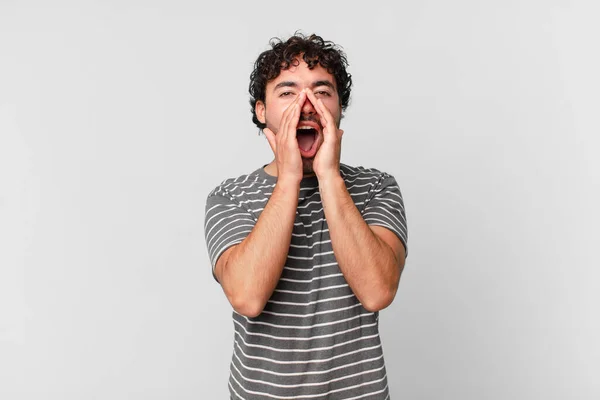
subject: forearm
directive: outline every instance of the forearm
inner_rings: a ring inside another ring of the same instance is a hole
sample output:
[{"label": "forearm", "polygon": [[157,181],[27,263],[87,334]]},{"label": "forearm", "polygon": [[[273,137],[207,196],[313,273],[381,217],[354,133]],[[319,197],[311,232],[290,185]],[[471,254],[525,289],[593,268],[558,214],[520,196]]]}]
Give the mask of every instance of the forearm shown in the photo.
[{"label": "forearm", "polygon": [[395,296],[397,290],[401,272],[392,249],[375,234],[367,225],[348,192],[342,178],[338,175],[319,181],[322,202],[329,229],[333,250],[341,271],[352,290],[364,307],[371,311],[377,311],[388,306]]},{"label": "forearm", "polygon": [[276,286],[280,277],[288,254],[298,201],[299,183],[284,181],[278,181],[269,200],[249,235],[232,251],[223,269],[222,278],[222,286],[233,307],[237,311],[249,316],[255,316],[261,312]]}]

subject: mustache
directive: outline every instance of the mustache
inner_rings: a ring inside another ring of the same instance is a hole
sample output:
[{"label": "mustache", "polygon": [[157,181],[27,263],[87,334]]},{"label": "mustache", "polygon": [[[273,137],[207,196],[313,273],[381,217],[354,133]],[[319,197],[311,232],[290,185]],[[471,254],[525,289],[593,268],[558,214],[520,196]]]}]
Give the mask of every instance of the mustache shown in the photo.
[{"label": "mustache", "polygon": [[322,127],[322,126],[319,119],[316,116],[312,115],[302,115],[301,113],[299,120],[299,122],[305,121],[308,122],[313,122],[317,124],[321,129]]}]

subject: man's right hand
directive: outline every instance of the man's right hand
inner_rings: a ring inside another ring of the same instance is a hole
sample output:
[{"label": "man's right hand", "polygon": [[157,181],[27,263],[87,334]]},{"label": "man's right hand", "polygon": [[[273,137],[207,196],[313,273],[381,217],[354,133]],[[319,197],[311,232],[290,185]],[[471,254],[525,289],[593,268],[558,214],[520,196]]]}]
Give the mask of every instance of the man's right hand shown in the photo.
[{"label": "man's right hand", "polygon": [[303,164],[296,136],[297,127],[300,116],[301,109],[306,99],[306,93],[303,90],[288,107],[283,114],[277,134],[275,134],[268,128],[264,128],[263,131],[275,156],[277,170],[278,180],[290,181],[299,184],[303,176]]}]

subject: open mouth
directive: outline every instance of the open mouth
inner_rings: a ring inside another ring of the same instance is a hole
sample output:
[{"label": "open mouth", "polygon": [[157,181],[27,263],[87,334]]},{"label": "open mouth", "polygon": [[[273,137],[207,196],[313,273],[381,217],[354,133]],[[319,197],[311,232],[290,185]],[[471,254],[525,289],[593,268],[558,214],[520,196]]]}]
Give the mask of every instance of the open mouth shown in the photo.
[{"label": "open mouth", "polygon": [[306,153],[310,152],[314,146],[316,142],[317,136],[317,130],[310,126],[302,126],[297,129],[296,135],[298,143],[300,150]]}]

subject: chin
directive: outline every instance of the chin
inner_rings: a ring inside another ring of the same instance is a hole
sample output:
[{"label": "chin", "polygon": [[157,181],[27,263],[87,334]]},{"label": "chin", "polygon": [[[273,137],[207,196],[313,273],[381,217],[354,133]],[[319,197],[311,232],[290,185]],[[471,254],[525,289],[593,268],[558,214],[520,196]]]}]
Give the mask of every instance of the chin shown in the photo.
[{"label": "chin", "polygon": [[305,175],[309,175],[314,174],[313,165],[313,159],[307,159],[303,158],[302,160],[303,166],[303,174]]}]

